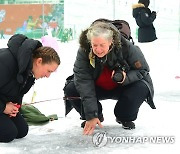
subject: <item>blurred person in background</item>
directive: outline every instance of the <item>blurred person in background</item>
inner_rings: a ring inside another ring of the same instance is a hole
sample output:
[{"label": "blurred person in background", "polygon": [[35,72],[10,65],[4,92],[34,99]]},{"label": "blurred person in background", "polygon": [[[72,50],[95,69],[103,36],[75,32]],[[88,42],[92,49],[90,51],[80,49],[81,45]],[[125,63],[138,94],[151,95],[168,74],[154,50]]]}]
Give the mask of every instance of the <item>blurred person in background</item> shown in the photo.
[{"label": "blurred person in background", "polygon": [[142,43],[147,42],[151,42],[157,39],[156,35],[156,31],[154,26],[153,23],[156,18],[157,13],[154,11],[151,12],[151,11],[148,7],[150,3],[150,1],[148,0],[139,0],[138,3],[133,5],[133,16],[135,19],[138,26],[138,42]]},{"label": "blurred person in background", "polygon": [[133,16],[138,26],[137,36],[138,38],[138,44],[137,44],[141,49],[148,62],[150,67],[155,67],[153,61],[153,60],[155,57],[155,47],[158,46],[158,41],[154,41],[157,40],[156,31],[154,24],[153,24],[156,18],[157,13],[155,11],[151,11],[148,7],[150,3],[150,1],[148,0],[139,0],[138,3],[133,5]]}]

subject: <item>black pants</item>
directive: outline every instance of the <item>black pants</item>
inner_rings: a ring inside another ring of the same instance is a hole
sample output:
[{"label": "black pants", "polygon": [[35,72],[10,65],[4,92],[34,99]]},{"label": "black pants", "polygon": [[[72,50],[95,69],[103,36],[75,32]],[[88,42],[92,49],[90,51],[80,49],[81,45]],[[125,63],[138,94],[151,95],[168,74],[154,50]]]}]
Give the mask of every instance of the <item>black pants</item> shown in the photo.
[{"label": "black pants", "polygon": [[[114,113],[117,119],[121,121],[132,121],[136,120],[140,106],[144,102],[147,97],[149,93],[149,90],[145,83],[141,81],[138,81],[136,82],[126,86],[119,86],[116,88],[112,90],[108,91],[103,89],[99,87],[96,87],[96,94],[98,102],[97,101],[98,107],[98,114],[101,115],[102,113],[102,106],[100,102],[98,101],[102,100],[109,99],[117,100],[117,102],[114,109]],[[64,89],[64,92],[67,97],[79,97],[79,93],[77,91],[75,87],[74,82],[69,82]],[[85,119],[84,110],[83,111],[83,106],[80,99],[75,99],[77,100],[71,100],[67,103],[71,103],[76,110],[81,116],[82,119]]]},{"label": "black pants", "polygon": [[4,142],[6,143],[11,141],[15,139],[22,138],[26,136],[28,132],[28,126],[26,122],[20,113],[18,113],[16,117],[11,117],[11,119],[8,115],[1,113],[0,116],[0,142]]}]

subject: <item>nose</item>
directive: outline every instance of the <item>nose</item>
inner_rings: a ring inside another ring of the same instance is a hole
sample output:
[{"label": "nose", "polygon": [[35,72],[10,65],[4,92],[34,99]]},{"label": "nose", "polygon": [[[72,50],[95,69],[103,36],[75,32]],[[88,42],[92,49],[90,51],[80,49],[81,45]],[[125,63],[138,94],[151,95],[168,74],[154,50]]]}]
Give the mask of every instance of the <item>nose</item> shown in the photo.
[{"label": "nose", "polygon": [[46,76],[48,79],[50,77],[51,73],[47,73]]},{"label": "nose", "polygon": [[93,49],[97,52],[100,52],[101,51],[101,47],[98,46]]}]

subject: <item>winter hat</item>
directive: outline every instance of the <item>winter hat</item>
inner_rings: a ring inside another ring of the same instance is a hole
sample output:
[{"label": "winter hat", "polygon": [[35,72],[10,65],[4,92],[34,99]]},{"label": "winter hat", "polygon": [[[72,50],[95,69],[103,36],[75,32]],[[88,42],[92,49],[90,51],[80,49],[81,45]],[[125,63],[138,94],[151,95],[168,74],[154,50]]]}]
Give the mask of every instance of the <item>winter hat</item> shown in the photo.
[{"label": "winter hat", "polygon": [[57,39],[56,39],[53,37],[48,35],[44,35],[46,36],[41,37],[42,43],[43,46],[47,46],[52,48],[57,52],[59,52],[59,48]]},{"label": "winter hat", "polygon": [[150,0],[139,0],[138,3],[141,3],[145,5],[145,7],[148,7],[150,2]]}]

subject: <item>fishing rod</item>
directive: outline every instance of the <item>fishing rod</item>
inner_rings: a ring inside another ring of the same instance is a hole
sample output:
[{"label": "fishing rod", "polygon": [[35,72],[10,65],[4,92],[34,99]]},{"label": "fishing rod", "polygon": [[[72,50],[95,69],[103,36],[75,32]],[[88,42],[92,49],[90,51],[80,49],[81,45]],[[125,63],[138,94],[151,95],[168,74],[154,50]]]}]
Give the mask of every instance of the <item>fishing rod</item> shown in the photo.
[{"label": "fishing rod", "polygon": [[27,105],[36,104],[44,102],[49,102],[50,101],[63,99],[64,100],[77,100],[82,98],[80,97],[72,97],[74,96],[70,97],[72,96],[68,97],[67,96],[58,98],[43,100],[29,103],[21,104],[23,105]]}]

